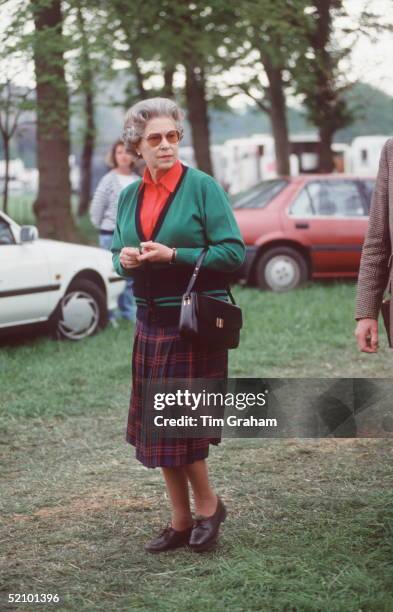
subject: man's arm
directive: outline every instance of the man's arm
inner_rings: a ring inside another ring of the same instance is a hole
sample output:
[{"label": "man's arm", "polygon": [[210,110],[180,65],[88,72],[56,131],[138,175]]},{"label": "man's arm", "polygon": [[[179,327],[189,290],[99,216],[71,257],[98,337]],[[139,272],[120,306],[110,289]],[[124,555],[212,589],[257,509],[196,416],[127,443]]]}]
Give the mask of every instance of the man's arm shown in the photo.
[{"label": "man's arm", "polygon": [[389,261],[391,253],[391,245],[389,225],[389,204],[388,181],[389,177],[388,154],[388,140],[384,145],[381,153],[377,178],[372,198],[367,235],[363,246],[358,279],[356,307],[355,316],[357,320],[366,318],[377,319],[379,312],[383,295],[389,276]]}]

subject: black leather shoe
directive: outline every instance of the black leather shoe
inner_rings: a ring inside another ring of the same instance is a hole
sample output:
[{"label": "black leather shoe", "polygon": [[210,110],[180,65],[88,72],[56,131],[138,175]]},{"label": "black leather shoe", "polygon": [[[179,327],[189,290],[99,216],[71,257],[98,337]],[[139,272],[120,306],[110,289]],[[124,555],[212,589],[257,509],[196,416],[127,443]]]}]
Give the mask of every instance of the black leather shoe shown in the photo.
[{"label": "black leather shoe", "polygon": [[217,496],[217,507],[215,513],[209,517],[197,517],[195,521],[195,525],[192,531],[189,543],[192,550],[199,552],[207,550],[213,547],[216,543],[219,531],[220,523],[225,520],[227,512],[224,504],[219,496]]},{"label": "black leather shoe", "polygon": [[167,525],[161,533],[144,547],[147,552],[152,553],[158,553],[177,548],[183,546],[188,545],[193,526],[191,526],[185,530],[179,531],[172,528],[169,523]]}]

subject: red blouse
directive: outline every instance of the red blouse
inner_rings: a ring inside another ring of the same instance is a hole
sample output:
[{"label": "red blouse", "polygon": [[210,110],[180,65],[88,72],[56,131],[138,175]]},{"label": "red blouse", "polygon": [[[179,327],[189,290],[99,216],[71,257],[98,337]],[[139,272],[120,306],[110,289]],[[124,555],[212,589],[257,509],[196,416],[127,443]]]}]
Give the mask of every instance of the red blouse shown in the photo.
[{"label": "red blouse", "polygon": [[163,175],[158,179],[157,183],[153,182],[149,169],[145,168],[140,189],[145,187],[141,209],[140,220],[143,232],[147,239],[150,240],[155,226],[161,211],[170,194],[175,190],[182,173],[182,165],[178,159],[173,166]]}]

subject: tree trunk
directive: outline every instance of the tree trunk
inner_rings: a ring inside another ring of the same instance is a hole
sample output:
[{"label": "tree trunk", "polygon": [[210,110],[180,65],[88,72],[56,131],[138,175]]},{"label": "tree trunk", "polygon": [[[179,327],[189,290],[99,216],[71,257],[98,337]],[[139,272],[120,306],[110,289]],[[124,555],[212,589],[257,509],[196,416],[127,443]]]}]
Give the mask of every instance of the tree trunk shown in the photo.
[{"label": "tree trunk", "polygon": [[162,95],[165,97],[172,98],[174,97],[174,93],[173,80],[175,71],[175,67],[173,66],[165,66],[164,71],[164,86]]},{"label": "tree trunk", "polygon": [[8,214],[8,197],[9,175],[9,168],[10,154],[9,139],[3,135],[3,147],[4,151],[5,171],[4,175],[3,198],[3,210],[5,214]]},{"label": "tree trunk", "polygon": [[209,124],[206,96],[206,86],[203,68],[187,62],[185,66],[186,74],[186,80],[185,89],[188,113],[188,117],[191,125],[191,131],[196,163],[199,169],[213,176],[212,164],[210,154],[210,147]]},{"label": "tree trunk", "polygon": [[148,92],[145,88],[144,81],[144,77],[140,68],[137,54],[136,53],[135,46],[131,41],[130,46],[131,50],[134,46],[134,50],[132,55],[131,64],[134,76],[135,76],[138,94],[139,99],[145,99],[149,98]]},{"label": "tree trunk", "polygon": [[285,93],[282,77],[282,66],[274,66],[269,56],[261,52],[261,57],[269,83],[267,94],[269,101],[269,111],[273,136],[275,144],[275,150],[277,162],[277,171],[278,175],[289,175],[290,171],[289,152],[290,153]]},{"label": "tree trunk", "polygon": [[315,5],[317,9],[315,29],[311,36],[311,42],[314,49],[316,59],[314,72],[315,92],[313,92],[315,109],[314,116],[314,121],[319,131],[320,140],[319,147],[319,172],[332,172],[334,168],[333,153],[331,147],[334,133],[340,126],[341,121],[338,96],[334,83],[334,65],[331,52],[328,48],[332,30],[332,8],[338,7],[342,4],[341,0],[316,0]]},{"label": "tree trunk", "polygon": [[95,134],[96,136],[94,113],[94,86],[88,44],[85,29],[85,21],[80,5],[77,13],[78,19],[78,23],[82,38],[81,79],[81,86],[84,95],[85,125],[84,139],[80,165],[80,170],[81,174],[80,181],[79,195],[78,216],[80,217],[88,212],[91,194],[92,172],[92,161],[95,143]]},{"label": "tree trunk", "polygon": [[71,210],[71,193],[69,161],[70,150],[68,93],[65,78],[63,50],[61,0],[51,0],[46,3],[32,3],[35,24],[34,57],[36,79],[37,123],[37,156],[39,176],[39,186],[38,195],[34,207],[40,234],[45,237],[71,241],[76,239],[76,231]]},{"label": "tree trunk", "polygon": [[92,163],[95,141],[95,132],[94,109],[93,96],[91,90],[86,93],[85,103],[86,125],[83,148],[81,158],[80,169],[81,173],[79,197],[78,216],[82,216],[88,212],[91,194],[92,174]]},{"label": "tree trunk", "polygon": [[322,173],[329,173],[333,172],[334,168],[333,154],[332,149],[332,143],[334,130],[333,130],[327,125],[323,125],[319,130],[319,136],[320,140],[319,147],[319,167],[318,171]]}]

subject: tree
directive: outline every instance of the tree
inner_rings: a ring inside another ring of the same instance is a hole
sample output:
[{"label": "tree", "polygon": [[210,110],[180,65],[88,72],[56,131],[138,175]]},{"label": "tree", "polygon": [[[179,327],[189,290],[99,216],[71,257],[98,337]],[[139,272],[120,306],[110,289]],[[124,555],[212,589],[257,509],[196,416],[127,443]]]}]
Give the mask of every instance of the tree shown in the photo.
[{"label": "tree", "polygon": [[249,75],[229,84],[230,96],[243,93],[250,97],[259,109],[269,116],[275,145],[278,174],[283,175],[289,174],[289,139],[286,104],[287,92],[293,90],[293,83],[291,75],[291,68],[297,57],[305,51],[304,31],[305,27],[303,12],[306,0],[276,0],[275,4],[267,0],[260,0],[256,3],[251,0],[240,0],[236,6],[237,19],[226,40],[225,45],[227,54],[223,66],[228,68],[234,63]]},{"label": "tree", "polygon": [[32,102],[28,98],[32,91],[27,88],[22,89],[14,85],[10,78],[6,77],[0,84],[0,133],[2,138],[4,155],[5,167],[3,182],[3,209],[6,214],[8,211],[8,189],[10,177],[9,175],[10,153],[10,147],[12,139],[21,123],[21,117],[23,112],[32,108]]},{"label": "tree", "polygon": [[70,150],[69,129],[69,107],[68,92],[65,76],[64,50],[65,46],[62,29],[63,20],[60,0],[40,0],[32,3],[31,7],[35,28],[33,39],[33,50],[36,80],[37,124],[37,155],[39,175],[39,191],[34,207],[40,233],[46,237],[59,238],[72,241],[76,236],[76,230],[71,211],[71,193],[69,161]]},{"label": "tree", "polygon": [[137,101],[151,96],[150,92],[146,87],[146,81],[155,73],[143,62],[151,60],[150,43],[151,30],[157,18],[157,4],[150,0],[136,0],[132,2],[125,0],[112,0],[109,4],[105,4],[106,20],[102,22],[102,36],[107,44],[107,51],[110,55],[113,62],[119,61],[127,63],[129,67],[130,81],[125,92],[126,96],[125,102],[127,106]]},{"label": "tree", "polygon": [[[306,9],[307,17],[305,35],[308,48],[307,53],[301,56],[293,72],[297,85],[297,92],[303,96],[308,118],[319,130],[319,171],[324,172],[331,172],[334,168],[332,145],[335,132],[352,124],[359,116],[359,108],[348,104],[347,92],[356,84],[355,80],[348,79],[347,75],[351,53],[355,39],[361,33],[370,36],[377,32],[385,30],[392,31],[392,19],[380,18],[369,10],[369,2],[364,2],[354,24],[348,25],[350,15],[343,0],[311,0]],[[338,25],[344,19],[345,26]],[[339,42],[337,32],[340,36]],[[345,36],[347,41],[343,42]]]},{"label": "tree", "polygon": [[117,75],[112,65],[117,56],[116,43],[111,37],[112,27],[107,28],[111,21],[112,14],[106,10],[102,10],[93,0],[67,0],[64,4],[64,23],[68,35],[70,51],[67,58],[67,72],[70,89],[73,113],[81,119],[82,126],[78,133],[82,133],[82,140],[78,138],[77,142],[83,144],[80,159],[80,175],[78,216],[83,216],[88,210],[91,195],[92,179],[92,164],[97,132],[95,113],[96,90],[111,81]]},{"label": "tree", "polygon": [[334,19],[339,13],[343,14],[342,0],[314,0],[309,8],[309,25],[306,31],[306,36],[309,47],[309,51],[300,58],[294,71],[297,84],[297,91],[304,96],[304,102],[309,120],[319,129],[319,172],[332,172],[334,168],[332,145],[334,133],[338,130],[350,125],[356,118],[355,110],[349,108],[344,94],[353,84],[344,79],[340,67],[340,62],[349,55],[351,51],[350,47],[335,47],[332,40]]},{"label": "tree", "polygon": [[185,85],[185,96],[187,104],[188,114],[188,118],[190,123],[196,164],[199,169],[213,176],[213,170],[210,152],[210,137],[208,107],[206,96],[206,79],[205,70],[202,63],[199,64],[191,59],[193,54],[190,54],[190,58],[185,59],[186,82]]},{"label": "tree", "polygon": [[[108,8],[108,28],[112,30],[112,39],[117,41],[113,48],[119,59],[127,59],[133,76],[134,86],[128,100],[129,105],[137,100],[161,94],[173,97],[175,93],[173,85],[174,74],[183,68],[185,79],[185,84],[182,93],[191,127],[192,138],[197,166],[209,174],[213,174],[210,154],[210,138],[208,108],[209,102],[213,97],[210,90],[209,77],[212,68],[215,64],[215,58],[228,26],[228,20],[233,13],[224,0],[213,0],[208,3],[202,0],[197,0],[190,4],[175,3],[171,0],[162,0],[157,12],[157,3],[152,0],[131,3],[126,0],[114,0]],[[152,66],[160,66],[163,79],[163,87],[160,92],[149,86],[149,79],[154,73]]]},{"label": "tree", "polygon": [[80,87],[83,97],[85,122],[80,167],[81,176],[80,181],[79,194],[78,215],[82,216],[87,213],[91,195],[92,173],[92,161],[95,143],[96,131],[94,112],[94,88],[93,63],[90,54],[88,35],[86,29],[86,22],[84,14],[84,7],[79,1],[76,9],[77,15],[77,21],[80,37],[80,45],[81,49],[80,58]]},{"label": "tree", "polygon": [[[201,0],[196,0],[192,3],[171,5],[168,1],[161,4],[160,19],[157,29],[160,33],[159,58],[165,68],[174,64],[183,66],[185,79],[184,98],[191,129],[191,133],[196,162],[199,169],[213,175],[210,146],[209,108],[216,107],[218,98],[211,79],[219,62],[218,52],[235,18],[235,13],[230,4],[221,0],[212,0],[208,2]],[[220,96],[219,107],[226,106],[224,98]]]}]

